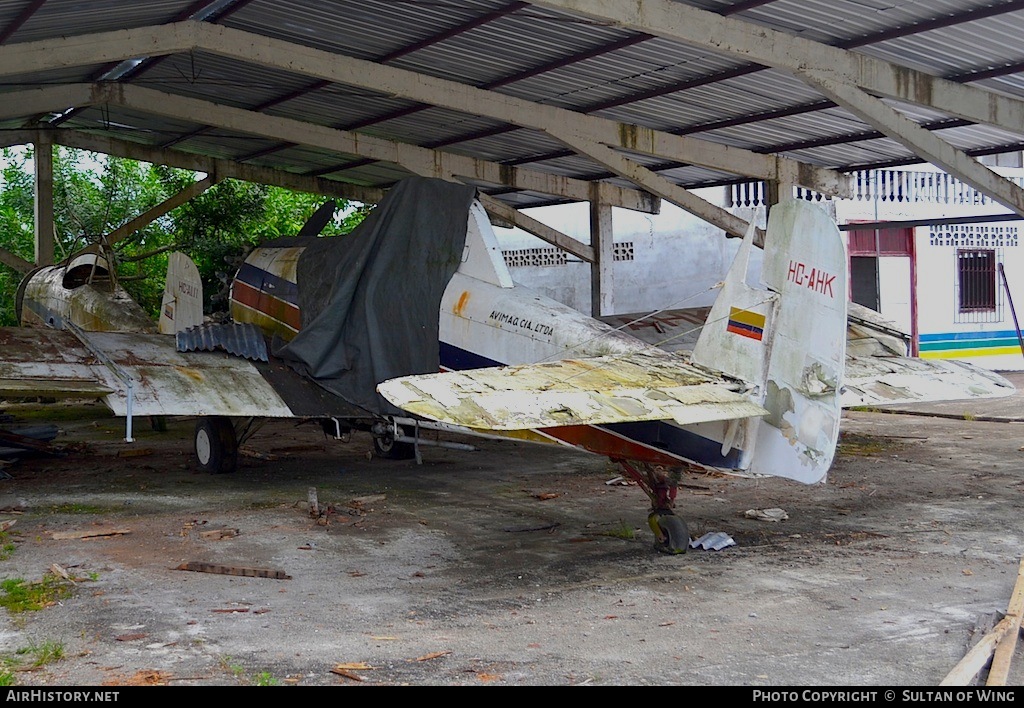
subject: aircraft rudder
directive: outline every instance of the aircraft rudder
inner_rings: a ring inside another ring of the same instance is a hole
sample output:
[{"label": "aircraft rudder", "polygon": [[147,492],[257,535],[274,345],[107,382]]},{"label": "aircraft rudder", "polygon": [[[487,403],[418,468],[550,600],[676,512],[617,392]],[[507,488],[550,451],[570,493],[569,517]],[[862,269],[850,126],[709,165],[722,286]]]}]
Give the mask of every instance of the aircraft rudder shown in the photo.
[{"label": "aircraft rudder", "polygon": [[203,323],[203,285],[196,265],[186,254],[176,251],[169,255],[164,295],[162,299],[159,322],[159,332],[165,334],[173,334]]},{"label": "aircraft rudder", "polygon": [[824,211],[804,200],[792,200],[773,206],[769,218],[762,274],[762,284],[779,295],[770,342],[762,405],[770,412],[760,422],[750,471],[791,478],[808,484],[823,480],[831,465],[837,444],[841,414],[840,397],[846,358],[847,306],[847,261],[845,243],[833,219]]}]

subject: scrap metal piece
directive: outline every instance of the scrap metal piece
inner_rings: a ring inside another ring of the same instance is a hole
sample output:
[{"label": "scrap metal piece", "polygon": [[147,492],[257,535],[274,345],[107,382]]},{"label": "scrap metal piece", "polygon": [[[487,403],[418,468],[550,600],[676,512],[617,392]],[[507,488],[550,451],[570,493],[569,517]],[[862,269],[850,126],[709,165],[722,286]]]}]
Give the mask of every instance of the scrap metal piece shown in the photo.
[{"label": "scrap metal piece", "polygon": [[724,548],[736,545],[734,539],[724,532],[709,532],[696,539],[691,540],[689,545],[691,549],[701,548],[704,550],[713,550],[718,551]]},{"label": "scrap metal piece", "polygon": [[265,362],[269,361],[265,339],[259,328],[254,324],[233,322],[224,324],[210,323],[194,326],[176,334],[176,348],[179,352],[223,350],[231,354],[252,360]]}]

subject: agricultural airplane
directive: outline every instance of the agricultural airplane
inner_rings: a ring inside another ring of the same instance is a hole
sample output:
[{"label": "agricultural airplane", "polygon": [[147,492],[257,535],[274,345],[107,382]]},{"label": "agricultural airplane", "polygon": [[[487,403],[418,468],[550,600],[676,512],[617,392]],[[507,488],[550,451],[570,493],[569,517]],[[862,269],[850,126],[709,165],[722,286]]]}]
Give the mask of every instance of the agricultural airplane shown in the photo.
[{"label": "agricultural airplane", "polygon": [[790,200],[771,208],[759,288],[746,284],[754,229],[745,238],[690,351],[679,351],[675,335],[648,342],[514,283],[474,188],[415,177],[397,184],[360,227],[345,237],[318,237],[334,206],[326,204],[295,237],[277,239],[251,251],[231,282],[231,322],[203,322],[199,273],[182,253],[171,258],[159,330],[121,289],[100,254],[88,253],[26,276],[17,296],[22,324],[46,326],[0,329],[0,396],[34,395],[98,397],[127,420],[126,439],[131,441],[133,416],[197,416],[194,444],[200,467],[216,473],[235,469],[238,447],[265,418],[314,418],[339,439],[356,429],[371,432],[378,456],[420,458],[420,445],[461,445],[420,437],[428,429],[567,445],[615,460],[651,499],[649,522],[659,551],[684,553],[690,541],[687,525],[672,511],[682,472],[711,469],[784,477],[806,483],[822,482],[834,458],[843,406],[1008,395],[1014,387],[1002,377],[958,362],[909,359],[879,335],[875,351],[848,347],[847,259],[843,239],[831,218],[808,201]]}]

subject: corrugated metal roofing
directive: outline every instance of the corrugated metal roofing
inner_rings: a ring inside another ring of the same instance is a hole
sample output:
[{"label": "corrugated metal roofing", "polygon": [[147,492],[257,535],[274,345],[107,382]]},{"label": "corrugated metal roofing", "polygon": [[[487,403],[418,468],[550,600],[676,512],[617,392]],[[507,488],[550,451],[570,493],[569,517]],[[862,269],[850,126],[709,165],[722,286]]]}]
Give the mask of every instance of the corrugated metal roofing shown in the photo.
[{"label": "corrugated metal roofing", "polygon": [[[0,0],[0,43],[7,45],[194,19],[452,81],[539,103],[764,153],[778,153],[816,165],[847,172],[870,166],[919,161],[907,147],[880,135],[860,118],[828,101],[811,86],[785,72],[754,65],[736,57],[532,4],[505,0],[181,0]],[[284,68],[269,68],[199,50],[123,65],[72,66],[3,78],[0,92],[110,79],[222,104],[566,176],[626,183],[590,158],[579,156],[542,131],[514,127],[498,119],[427,106],[383,92],[322,81]],[[976,85],[1024,98],[1024,0],[681,0],[683,4],[955,80],[977,79]],[[188,121],[104,106],[44,118],[53,124],[142,143],[367,186],[386,186],[408,173],[406,169],[319,147],[292,144],[205,125],[201,114]],[[911,120],[940,129],[942,138],[972,154],[1021,149],[1024,134],[956,120],[938,110],[899,106]],[[745,176],[651,158],[635,158],[685,188],[740,181]],[[483,184],[487,190],[518,206],[558,201],[555,197]],[[0,130],[33,126],[40,116],[28,114],[0,122]]]}]

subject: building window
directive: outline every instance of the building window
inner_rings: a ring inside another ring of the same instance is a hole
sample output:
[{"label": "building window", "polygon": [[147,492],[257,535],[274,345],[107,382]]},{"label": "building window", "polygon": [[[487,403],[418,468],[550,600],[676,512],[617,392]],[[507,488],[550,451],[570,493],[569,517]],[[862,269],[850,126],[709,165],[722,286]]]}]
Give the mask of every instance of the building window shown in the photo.
[{"label": "building window", "polygon": [[957,293],[958,313],[957,322],[992,322],[1001,320],[1001,300],[997,277],[997,252],[993,249],[958,249],[956,253],[957,269]]}]

